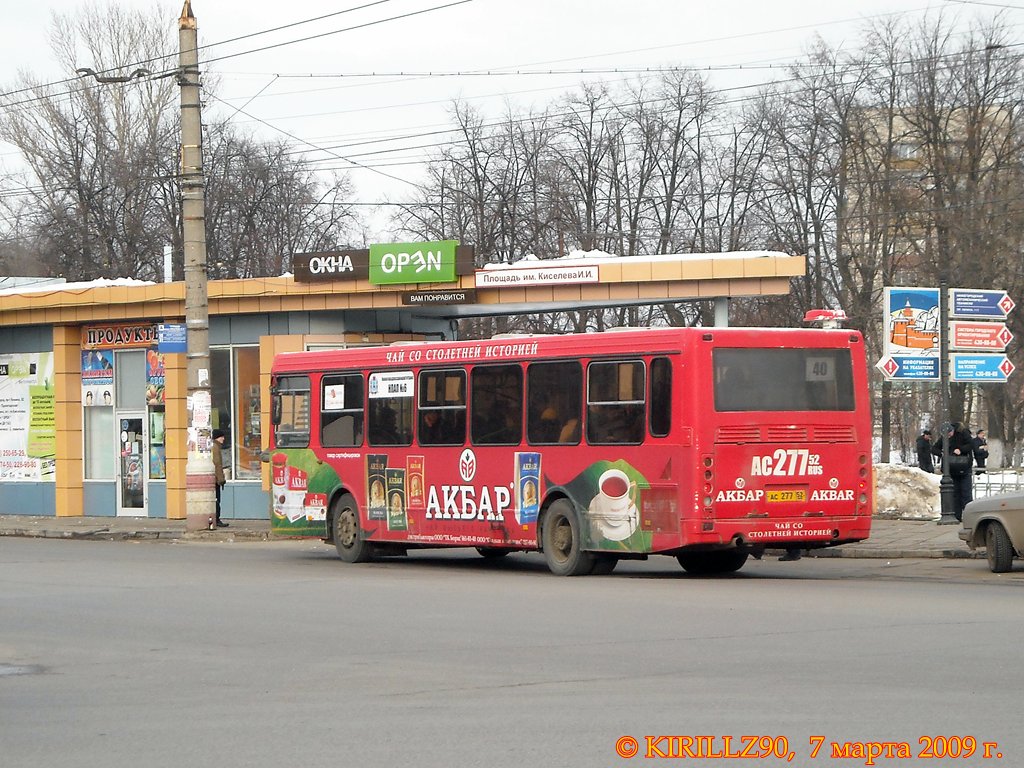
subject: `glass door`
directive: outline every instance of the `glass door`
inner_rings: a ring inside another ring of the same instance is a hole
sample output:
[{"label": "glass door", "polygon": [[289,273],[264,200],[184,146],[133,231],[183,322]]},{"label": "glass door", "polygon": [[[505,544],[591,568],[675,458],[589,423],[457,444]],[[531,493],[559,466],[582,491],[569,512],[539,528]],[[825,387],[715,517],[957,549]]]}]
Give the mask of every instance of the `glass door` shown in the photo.
[{"label": "glass door", "polygon": [[117,418],[118,432],[117,491],[117,516],[148,516],[147,497],[148,436],[146,432],[146,422],[145,413],[119,412]]}]

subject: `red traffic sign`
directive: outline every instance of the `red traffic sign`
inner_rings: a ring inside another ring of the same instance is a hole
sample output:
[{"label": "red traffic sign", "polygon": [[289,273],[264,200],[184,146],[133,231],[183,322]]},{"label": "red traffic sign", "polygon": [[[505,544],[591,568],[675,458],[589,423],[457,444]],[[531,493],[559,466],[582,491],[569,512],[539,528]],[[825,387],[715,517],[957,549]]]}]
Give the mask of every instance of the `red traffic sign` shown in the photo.
[{"label": "red traffic sign", "polygon": [[950,321],[950,349],[972,351],[1004,351],[1014,337],[1005,324],[996,322],[970,321]]}]

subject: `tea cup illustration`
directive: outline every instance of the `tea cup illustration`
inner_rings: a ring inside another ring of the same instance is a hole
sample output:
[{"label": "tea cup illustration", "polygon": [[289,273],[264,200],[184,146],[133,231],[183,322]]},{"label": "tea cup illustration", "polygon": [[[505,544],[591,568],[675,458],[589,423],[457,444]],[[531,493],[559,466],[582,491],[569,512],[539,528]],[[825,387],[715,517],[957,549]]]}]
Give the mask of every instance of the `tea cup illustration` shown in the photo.
[{"label": "tea cup illustration", "polygon": [[602,473],[598,482],[599,493],[594,497],[591,507],[592,518],[599,533],[609,540],[621,541],[629,537],[637,527],[638,515],[636,507],[637,495],[636,483],[623,471],[612,468]]}]

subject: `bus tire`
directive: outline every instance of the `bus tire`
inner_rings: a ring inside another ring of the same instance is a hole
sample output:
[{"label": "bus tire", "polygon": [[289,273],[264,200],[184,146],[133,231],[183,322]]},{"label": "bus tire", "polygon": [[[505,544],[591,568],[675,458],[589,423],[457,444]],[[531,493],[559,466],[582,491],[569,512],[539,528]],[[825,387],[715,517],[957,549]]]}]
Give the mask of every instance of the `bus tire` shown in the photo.
[{"label": "bus tire", "polygon": [[372,551],[371,545],[363,538],[363,534],[359,524],[359,510],[354,498],[351,494],[344,494],[336,499],[332,507],[332,536],[338,555],[343,561],[351,563],[359,563],[366,562],[371,559]]},{"label": "bus tire", "polygon": [[483,546],[485,547],[476,547],[477,552],[486,560],[496,560],[507,556],[511,551],[505,548]]},{"label": "bus tire", "polygon": [[596,555],[593,569],[591,570],[592,575],[607,575],[612,573],[619,562],[619,558],[611,555]]},{"label": "bus tire", "polygon": [[695,575],[710,575],[737,572],[745,563],[748,557],[748,552],[737,550],[723,550],[719,551],[682,553],[677,556],[677,560],[686,572]]},{"label": "bus tire", "polygon": [[1013,558],[1013,546],[1005,529],[999,522],[991,521],[986,528],[985,535],[986,556],[991,572],[996,573],[1004,573],[1011,571]]},{"label": "bus tire", "polygon": [[592,554],[583,550],[578,518],[571,503],[563,498],[550,504],[544,517],[542,527],[542,547],[546,563],[553,574],[561,576],[574,576],[585,575],[591,572],[594,566],[594,558]]}]

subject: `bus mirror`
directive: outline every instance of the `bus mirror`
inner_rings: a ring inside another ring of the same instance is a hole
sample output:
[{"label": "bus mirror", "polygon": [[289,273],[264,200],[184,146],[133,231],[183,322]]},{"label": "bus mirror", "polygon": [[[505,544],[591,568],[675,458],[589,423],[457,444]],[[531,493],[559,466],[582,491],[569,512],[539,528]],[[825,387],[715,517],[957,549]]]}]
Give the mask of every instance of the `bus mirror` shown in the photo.
[{"label": "bus mirror", "polygon": [[272,424],[276,426],[281,423],[282,408],[280,395],[276,393],[272,394],[271,407],[271,418]]}]

